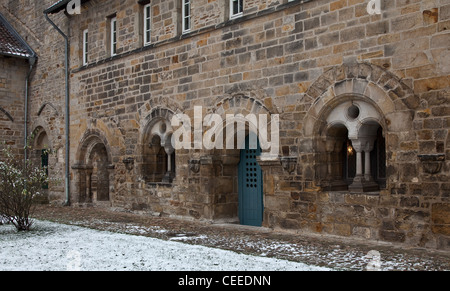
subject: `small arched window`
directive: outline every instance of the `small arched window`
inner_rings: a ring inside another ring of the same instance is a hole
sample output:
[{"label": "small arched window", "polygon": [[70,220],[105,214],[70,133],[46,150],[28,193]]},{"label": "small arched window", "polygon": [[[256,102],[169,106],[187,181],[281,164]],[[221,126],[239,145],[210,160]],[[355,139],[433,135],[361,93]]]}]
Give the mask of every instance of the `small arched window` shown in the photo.
[{"label": "small arched window", "polygon": [[[43,128],[39,128],[34,131],[35,140],[34,147],[32,150],[32,158],[33,162],[36,166],[40,166],[46,173],[48,177],[49,174],[49,161],[50,145],[48,137],[46,133]],[[42,189],[46,190],[49,189],[48,183],[43,183]]]}]

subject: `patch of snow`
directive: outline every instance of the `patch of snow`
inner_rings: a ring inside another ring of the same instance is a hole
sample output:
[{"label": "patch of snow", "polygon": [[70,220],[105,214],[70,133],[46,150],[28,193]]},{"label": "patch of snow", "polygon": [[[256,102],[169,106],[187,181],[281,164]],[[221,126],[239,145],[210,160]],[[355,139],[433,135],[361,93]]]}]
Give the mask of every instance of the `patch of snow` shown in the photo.
[{"label": "patch of snow", "polygon": [[[64,225],[42,221],[35,221],[35,231],[17,233],[11,225],[0,225],[0,271],[6,270],[11,271],[17,270],[30,271],[91,270],[111,271],[122,270],[175,271],[279,271],[285,270],[298,271],[323,271],[331,269],[320,267],[312,266],[301,263],[271,258],[246,255],[224,250],[172,241],[161,240],[147,237],[94,230],[75,226]],[[195,237],[180,236],[176,238],[184,240],[199,238]],[[144,229],[136,229],[137,234],[144,232]]]},{"label": "patch of snow", "polygon": [[185,241],[201,239],[206,239],[207,237],[206,235],[194,236],[178,235],[175,237],[173,237],[168,240],[175,241]]}]

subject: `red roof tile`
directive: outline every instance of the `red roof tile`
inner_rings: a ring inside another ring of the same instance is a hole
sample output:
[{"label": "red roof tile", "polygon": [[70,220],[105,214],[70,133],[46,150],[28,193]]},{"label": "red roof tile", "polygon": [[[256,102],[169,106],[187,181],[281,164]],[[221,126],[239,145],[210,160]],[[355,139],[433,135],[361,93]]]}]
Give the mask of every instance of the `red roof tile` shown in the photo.
[{"label": "red roof tile", "polygon": [[0,55],[6,55],[16,57],[22,57],[27,58],[31,57],[35,55],[31,49],[26,43],[0,13]]}]

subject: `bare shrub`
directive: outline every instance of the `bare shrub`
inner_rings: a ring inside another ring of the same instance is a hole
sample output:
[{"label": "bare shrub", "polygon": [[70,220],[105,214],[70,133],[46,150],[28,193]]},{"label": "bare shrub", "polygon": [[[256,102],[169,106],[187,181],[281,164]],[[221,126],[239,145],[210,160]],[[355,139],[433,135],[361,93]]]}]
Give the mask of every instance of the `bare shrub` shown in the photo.
[{"label": "bare shrub", "polygon": [[2,217],[2,221],[6,220],[14,225],[18,231],[25,231],[29,230],[33,223],[31,216],[35,200],[41,195],[43,184],[48,183],[48,179],[45,168],[36,167],[32,165],[31,161],[25,161],[15,154],[13,154],[10,147],[5,147],[2,152],[2,159],[0,162],[0,212]]}]

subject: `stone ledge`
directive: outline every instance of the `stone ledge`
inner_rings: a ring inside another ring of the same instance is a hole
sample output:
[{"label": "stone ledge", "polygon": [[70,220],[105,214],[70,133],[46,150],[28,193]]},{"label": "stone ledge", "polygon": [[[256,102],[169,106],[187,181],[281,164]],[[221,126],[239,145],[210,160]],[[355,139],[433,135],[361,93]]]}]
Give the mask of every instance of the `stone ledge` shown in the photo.
[{"label": "stone ledge", "polygon": [[422,155],[418,155],[418,157],[421,162],[438,161],[445,161],[445,154],[420,154]]}]

